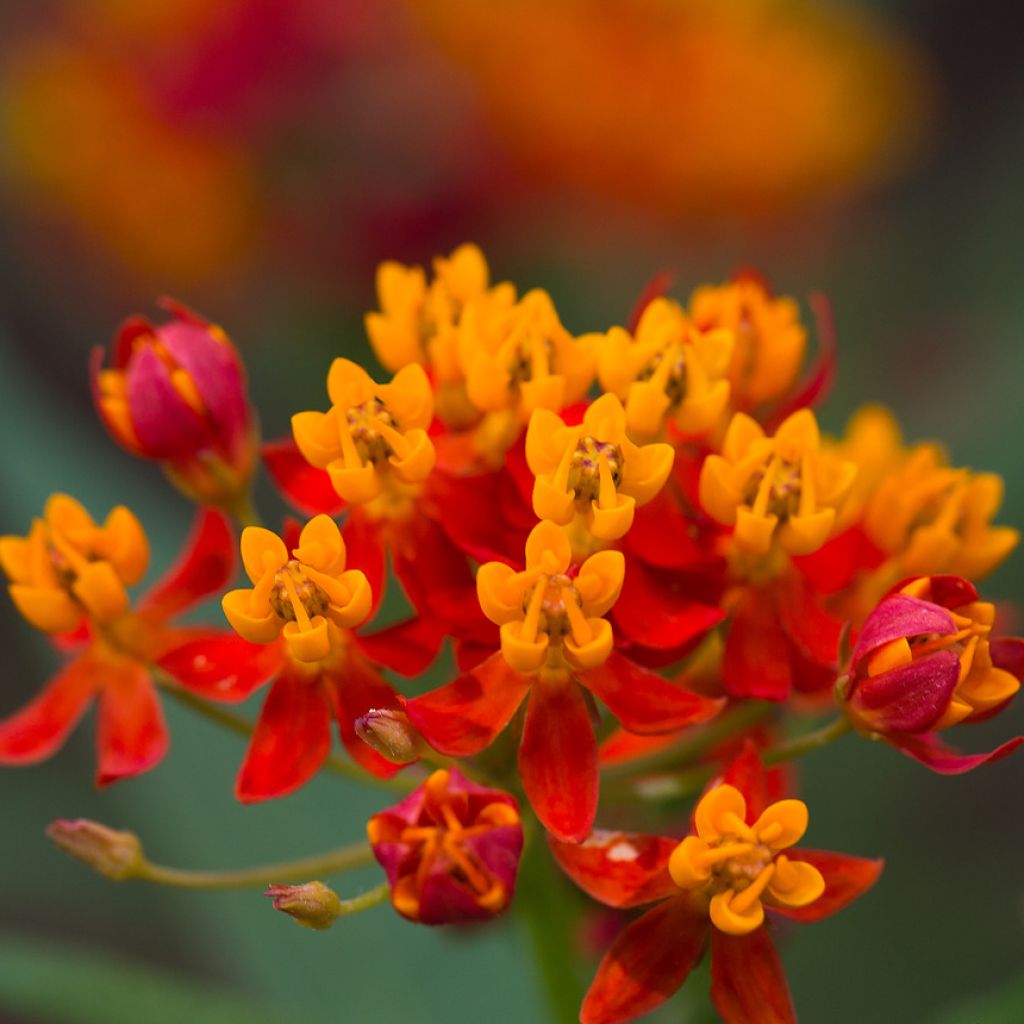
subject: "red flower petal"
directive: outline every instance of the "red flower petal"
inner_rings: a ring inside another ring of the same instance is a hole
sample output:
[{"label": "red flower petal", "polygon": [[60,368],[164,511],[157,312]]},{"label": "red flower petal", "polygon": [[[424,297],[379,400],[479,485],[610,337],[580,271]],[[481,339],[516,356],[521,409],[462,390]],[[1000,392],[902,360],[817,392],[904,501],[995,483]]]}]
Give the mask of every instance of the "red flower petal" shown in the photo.
[{"label": "red flower petal", "polygon": [[334,702],[334,712],[342,742],[353,759],[369,772],[385,779],[395,774],[403,766],[387,760],[360,739],[354,728],[355,720],[372,709],[401,710],[401,702],[393,689],[368,662],[357,656],[352,656],[338,672],[325,673],[325,684],[330,687]]},{"label": "red flower petal", "polygon": [[0,722],[0,764],[19,765],[36,763],[54,754],[63,744],[86,710],[97,688],[96,663],[84,657],[75,660],[62,669],[29,704]]},{"label": "red flower petal", "polygon": [[243,701],[256,689],[277,673],[282,668],[282,650],[279,644],[258,645],[249,643],[233,633],[211,633],[172,649],[160,657],[158,665],[184,687],[209,700],[231,703]]},{"label": "red flower petal", "polygon": [[523,700],[532,682],[532,677],[520,674],[509,667],[500,653],[496,653],[470,672],[463,675],[450,684],[408,701],[406,707],[410,720],[436,750],[450,756],[473,756],[489,746],[509,722]]},{"label": "red flower petal", "polygon": [[357,506],[351,510],[341,532],[346,548],[346,568],[362,571],[366,577],[370,586],[373,600],[371,616],[375,614],[383,598],[386,586],[386,551],[383,537],[378,523],[368,517],[362,509]]},{"label": "red flower petal", "polygon": [[745,936],[730,936],[712,927],[711,954],[711,998],[725,1024],[796,1024],[796,1017],[781,962],[765,925]]},{"label": "red flower petal", "polygon": [[768,774],[765,769],[756,745],[751,738],[746,738],[743,743],[740,753],[733,759],[721,776],[720,782],[731,785],[740,791],[745,798],[747,819],[750,823],[755,821],[767,806],[777,798],[774,788],[769,786]]},{"label": "red flower petal", "polygon": [[315,774],[327,756],[331,743],[331,706],[320,676],[301,676],[292,665],[286,665],[280,676],[274,681],[263,707],[236,783],[236,798],[245,803],[283,796],[301,787]]},{"label": "red flower petal", "polygon": [[407,677],[415,677],[425,671],[437,657],[445,635],[436,622],[418,617],[397,623],[371,634],[358,636],[355,641],[371,661]]},{"label": "red flower petal", "polygon": [[874,650],[897,639],[929,634],[948,635],[956,632],[956,627],[949,612],[938,604],[898,593],[883,599],[868,616],[858,635],[851,659],[855,665]]},{"label": "red flower petal", "polygon": [[1024,639],[1017,637],[1000,637],[990,641],[989,648],[991,660],[996,667],[1006,670],[1017,679],[1024,681]]},{"label": "red flower petal", "polygon": [[618,1024],[638,1018],[660,1006],[680,988],[698,962],[703,951],[709,926],[707,918],[691,907],[687,896],[683,895],[666,901],[642,915],[622,932],[602,961],[580,1010],[580,1024]]},{"label": "red flower petal", "polygon": [[875,569],[885,561],[885,553],[868,538],[861,526],[857,525],[828,540],[819,550],[810,555],[793,557],[793,561],[799,572],[807,578],[813,588],[821,594],[833,594],[849,585],[858,571]]},{"label": "red flower petal", "polygon": [[542,824],[559,839],[572,842],[584,839],[592,830],[597,804],[599,782],[597,760],[597,746],[589,709],[580,688],[571,676],[561,681],[539,680],[533,685],[527,708],[519,754],[519,770],[524,790]]},{"label": "red flower petal", "polygon": [[612,616],[625,635],[636,644],[662,650],[679,648],[691,643],[716,625],[724,616],[718,607],[697,602],[663,580],[634,559],[628,566],[621,595],[612,610]]},{"label": "red flower petal", "polygon": [[807,580],[798,574],[790,573],[775,586],[777,612],[783,629],[802,655],[813,662],[835,668],[838,659],[839,645],[844,623],[827,613]]},{"label": "red flower petal", "polygon": [[812,903],[803,908],[772,908],[774,912],[804,923],[812,923],[823,919],[841,910],[870,889],[878,881],[884,866],[884,860],[864,858],[826,851],[795,848],[786,853],[792,860],[806,862],[817,868],[824,878],[826,886],[824,893]]},{"label": "red flower petal", "polygon": [[933,727],[948,707],[959,680],[961,668],[958,655],[953,650],[940,650],[905,665],[884,672],[877,676],[858,680],[849,701],[852,708],[879,733],[923,734]]},{"label": "red flower petal", "polygon": [[917,736],[886,737],[890,743],[902,752],[937,773],[944,775],[959,775],[972,770],[984,764],[1000,760],[1013,752],[1024,743],[1024,736],[1014,737],[988,753],[965,755],[946,745],[933,734]]},{"label": "red flower petal", "polygon": [[599,761],[602,766],[629,762],[636,759],[650,756],[670,747],[679,741],[685,734],[685,730],[658,735],[638,735],[619,728],[612,732],[599,746]]},{"label": "red flower petal", "polygon": [[725,643],[722,669],[723,679],[727,692],[735,697],[783,701],[788,696],[792,683],[791,652],[787,638],[780,627],[771,601],[758,592],[750,591],[735,609]]},{"label": "red flower petal", "polygon": [[613,652],[603,666],[579,674],[578,681],[592,691],[609,709],[627,730],[642,734],[658,734],[706,721],[718,713],[726,701],[706,698],[641,667],[617,652]]},{"label": "red flower petal", "polygon": [[314,467],[307,462],[290,436],[263,444],[262,449],[263,461],[269,475],[287,501],[300,511],[310,516],[322,513],[334,516],[345,507],[345,503],[334,489],[327,472]]},{"label": "red flower petal", "polygon": [[457,548],[479,563],[495,560],[513,564],[520,556],[527,536],[509,519],[508,499],[519,500],[516,490],[508,486],[504,470],[470,475],[458,475],[437,469],[429,477],[431,502],[435,508],[435,517]]},{"label": "red flower petal", "polygon": [[593,898],[609,906],[620,908],[632,907],[672,897],[680,893],[667,870],[669,857],[678,844],[677,840],[641,834],[600,830],[593,832],[583,843],[575,844],[548,839],[552,852],[562,868],[575,884]]},{"label": "red flower petal", "polygon": [[158,618],[166,619],[188,608],[207,596],[224,590],[232,577],[235,565],[235,538],[229,522],[223,514],[213,509],[204,509],[197,514],[192,530],[177,561],[147,594],[141,606],[144,611]]},{"label": "red flower petal", "polygon": [[156,689],[144,665],[130,662],[109,662],[98,666],[101,686],[97,743],[99,758],[97,784],[101,786],[142,773],[152,768],[162,760],[169,748],[169,738]]},{"label": "red flower petal", "polygon": [[691,535],[691,523],[680,509],[669,489],[665,488],[649,503],[636,510],[633,526],[623,539],[623,547],[626,553],[652,567],[677,570],[708,563],[711,557],[708,548]]}]

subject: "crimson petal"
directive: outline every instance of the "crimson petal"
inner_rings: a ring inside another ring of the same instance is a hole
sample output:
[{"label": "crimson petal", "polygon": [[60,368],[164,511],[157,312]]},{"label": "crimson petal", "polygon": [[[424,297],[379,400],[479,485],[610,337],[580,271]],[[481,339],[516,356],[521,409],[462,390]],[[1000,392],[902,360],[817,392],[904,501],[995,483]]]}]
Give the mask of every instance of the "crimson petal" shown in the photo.
[{"label": "crimson petal", "polygon": [[800,908],[773,908],[773,912],[804,923],[812,923],[823,919],[843,909],[870,889],[878,881],[884,866],[884,860],[863,858],[834,852],[795,848],[786,854],[793,860],[808,863],[818,869],[825,881],[825,890],[819,898],[807,906]]},{"label": "crimson petal", "polygon": [[459,677],[452,683],[408,701],[406,707],[410,720],[436,750],[449,756],[473,756],[489,746],[509,722],[523,700],[532,681],[531,677],[516,672],[509,667],[500,653],[495,653],[470,672]]},{"label": "crimson petal", "polygon": [[330,701],[320,677],[300,675],[291,665],[286,665],[280,676],[274,681],[263,707],[236,783],[236,798],[246,803],[283,796],[301,787],[315,774],[327,756],[331,746]]},{"label": "crimson petal", "polygon": [[1014,737],[988,753],[973,754],[965,755],[946,745],[935,736],[930,735],[886,737],[889,742],[902,752],[937,773],[944,775],[957,775],[965,773],[987,763],[995,762],[1009,755],[1024,743],[1024,736]]},{"label": "crimson petal", "polygon": [[746,936],[730,936],[713,927],[711,946],[711,998],[725,1024],[796,1024],[796,1017],[782,965],[766,926],[762,926]]},{"label": "crimson petal", "polygon": [[706,916],[696,912],[685,894],[666,901],[642,915],[622,932],[602,961],[581,1006],[580,1024],[621,1024],[649,1013],[665,1002],[682,986],[702,955],[709,925]]},{"label": "crimson petal", "polygon": [[310,516],[324,513],[332,516],[338,514],[346,505],[334,489],[328,473],[309,464],[302,455],[293,439],[288,437],[265,443],[262,447],[262,458],[269,475],[285,498],[297,509]]},{"label": "crimson petal", "polygon": [[198,513],[191,532],[176,563],[148,593],[142,605],[143,610],[163,620],[186,609],[208,595],[223,591],[232,578],[235,564],[235,542],[231,527],[224,514],[212,509],[204,509]]},{"label": "crimson petal", "polygon": [[575,844],[549,839],[550,846],[557,861],[573,882],[594,899],[615,908],[627,908],[653,902],[677,895],[679,891],[667,870],[668,861],[679,841],[657,836],[600,830],[592,833],[583,843]]},{"label": "crimson petal", "polygon": [[410,678],[417,676],[426,670],[437,657],[445,635],[436,622],[418,617],[399,622],[371,634],[356,637],[360,649],[375,663]]},{"label": "crimson petal", "polygon": [[90,659],[79,658],[64,667],[29,704],[0,722],[0,765],[24,765],[39,762],[54,754],[63,744],[86,710],[97,688],[96,666]]},{"label": "crimson petal", "polygon": [[726,701],[705,698],[642,667],[614,651],[602,666],[579,674],[579,682],[592,691],[609,709],[627,730],[642,734],[659,734],[706,721],[718,713]]},{"label": "crimson petal", "polygon": [[944,715],[958,683],[961,669],[958,655],[953,650],[940,650],[902,666],[883,672],[877,676],[858,680],[850,698],[850,705],[876,730],[883,733],[918,734],[928,731]]},{"label": "crimson petal", "polygon": [[782,701],[788,696],[793,680],[790,644],[780,627],[771,602],[756,592],[749,592],[737,607],[730,623],[723,656],[722,675],[727,692],[734,697]]},{"label": "crimson petal", "polygon": [[373,604],[371,615],[376,613],[384,594],[386,582],[386,552],[379,526],[364,513],[360,508],[356,507],[350,512],[341,532],[346,548],[346,569],[362,571],[366,577],[371,589]]},{"label": "crimson petal", "polygon": [[542,824],[559,839],[570,842],[581,841],[591,832],[596,812],[599,784],[596,741],[589,709],[580,688],[572,677],[568,676],[561,680],[538,680],[532,688],[527,708],[519,754],[519,770],[524,790]]},{"label": "crimson petal", "polygon": [[401,702],[393,689],[371,665],[356,655],[348,659],[342,669],[325,675],[325,681],[330,687],[334,702],[334,712],[342,742],[353,759],[369,772],[378,777],[386,778],[395,774],[403,766],[387,760],[358,737],[354,726],[355,720],[373,709],[400,710]]},{"label": "crimson petal", "polygon": [[130,662],[112,663],[100,667],[100,703],[97,742],[99,757],[97,784],[101,786],[148,771],[162,760],[169,748],[169,738],[156,689],[144,665]]},{"label": "crimson petal", "polygon": [[217,632],[174,648],[160,657],[158,665],[184,687],[209,700],[231,703],[243,701],[282,668],[282,652],[279,644],[255,645],[232,633]]},{"label": "crimson petal", "polygon": [[851,660],[856,664],[866,655],[878,648],[895,640],[926,634],[948,635],[957,631],[950,613],[946,609],[930,601],[924,601],[909,595],[897,593],[883,599],[869,615],[859,633]]}]

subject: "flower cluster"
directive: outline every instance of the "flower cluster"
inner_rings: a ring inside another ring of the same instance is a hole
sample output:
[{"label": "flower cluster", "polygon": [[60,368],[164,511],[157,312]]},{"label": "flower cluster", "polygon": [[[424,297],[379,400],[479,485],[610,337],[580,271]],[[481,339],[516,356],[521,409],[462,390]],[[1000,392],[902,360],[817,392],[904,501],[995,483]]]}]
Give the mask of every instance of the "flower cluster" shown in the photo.
[{"label": "flower cluster", "polygon": [[[365,318],[370,341],[391,379],[381,381],[343,357],[327,371],[328,409],[296,412],[290,437],[263,445],[263,462],[287,502],[308,518],[273,531],[251,521],[248,491],[257,436],[237,354],[220,330],[172,303],[173,322],[157,327],[133,320],[117,335],[111,370],[93,361],[98,414],[126,449],[161,463],[182,490],[205,506],[181,563],[138,604],[127,593],[147,569],[146,535],[131,511],[118,506],[100,526],[74,499],[56,494],[25,536],[0,539],[0,559],[15,607],[73,659],[29,706],[0,722],[0,764],[32,763],[53,753],[95,695],[100,699],[100,783],[150,769],[168,749],[156,689],[251,735],[235,789],[245,803],[289,795],[324,768],[405,794],[367,823],[368,843],[313,862],[337,872],[375,858],[387,877],[379,889],[345,901],[320,881],[271,888],[274,905],[313,929],[387,898],[404,919],[430,925],[494,918],[511,903],[531,811],[563,871],[586,893],[615,908],[656,904],[622,931],[603,960],[580,1013],[586,1024],[615,1024],[644,1014],[668,998],[710,948],[712,1001],[728,1024],[795,1019],[771,930],[775,916],[810,922],[837,911],[875,883],[882,862],[798,848],[810,816],[780,764],[849,732],[884,741],[941,774],[960,773],[1010,754],[1024,737],[982,754],[959,754],[939,734],[999,714],[1024,678],[1024,640],[998,636],[998,610],[974,588],[1017,544],[1017,531],[993,524],[1001,493],[998,478],[948,466],[936,445],[904,446],[890,413],[869,406],[839,439],[823,436],[813,410],[833,376],[833,340],[826,308],[818,306],[819,360],[801,376],[810,334],[797,305],[751,274],[697,290],[688,305],[649,295],[630,324],[574,337],[545,292],[492,283],[482,252],[467,244],[426,271],[387,262],[378,273],[380,309]],[[603,830],[604,815],[660,796],[699,795],[692,815],[665,837]],[[102,870],[113,855],[104,827],[64,823],[52,833],[72,853]],[[230,629],[174,625],[173,617],[204,596],[217,595]],[[422,675],[450,641],[458,674],[430,691],[395,679]],[[385,589],[398,585],[409,602],[409,617],[374,626]],[[132,877],[163,881],[181,876],[149,862],[132,835]],[[213,706],[245,699],[268,685],[255,723]],[[236,543],[223,509],[246,521],[237,542],[248,586],[230,589]],[[833,722],[783,743],[781,734],[833,706]],[[334,725],[348,757],[331,752]]]}]

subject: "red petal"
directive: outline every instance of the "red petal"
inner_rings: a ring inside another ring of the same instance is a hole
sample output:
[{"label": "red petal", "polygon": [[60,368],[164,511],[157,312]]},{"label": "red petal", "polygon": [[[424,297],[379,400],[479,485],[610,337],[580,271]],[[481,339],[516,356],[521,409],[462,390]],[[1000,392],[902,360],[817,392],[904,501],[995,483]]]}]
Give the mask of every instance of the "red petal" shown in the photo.
[{"label": "red petal", "polygon": [[958,683],[961,669],[958,655],[953,650],[939,650],[907,664],[858,681],[850,698],[850,704],[871,727],[881,733],[917,734],[929,731],[946,711]]},{"label": "red petal", "polygon": [[659,734],[706,721],[718,713],[725,701],[706,698],[641,667],[617,652],[613,652],[603,666],[579,674],[579,681],[607,706],[626,729],[641,734]]},{"label": "red petal", "polygon": [[678,844],[677,840],[641,834],[601,830],[594,832],[581,844],[564,843],[549,838],[550,847],[561,867],[577,886],[593,898],[609,906],[620,908],[632,907],[676,896],[679,891],[667,870],[669,857]]},{"label": "red petal", "polygon": [[437,657],[445,637],[444,633],[434,621],[418,617],[400,622],[371,634],[358,636],[356,640],[361,650],[374,662],[407,677],[415,677],[425,671]]},{"label": "red petal", "polygon": [[957,775],[965,773],[984,764],[997,761],[1009,755],[1024,743],[1024,736],[1017,736],[988,753],[965,755],[946,745],[933,734],[916,736],[887,737],[888,741],[903,753],[923,764],[934,772],[944,775]]},{"label": "red petal", "polygon": [[589,710],[580,688],[572,677],[566,677],[564,681],[538,680],[532,688],[527,708],[519,754],[519,771],[524,790],[542,824],[559,839],[571,842],[583,840],[592,830],[597,804],[599,782],[597,760],[597,747]]},{"label": "red petal", "polygon": [[235,538],[229,522],[223,514],[213,509],[204,509],[197,514],[192,530],[177,561],[148,593],[142,604],[142,610],[164,619],[183,611],[207,596],[224,590],[232,578],[235,564]]},{"label": "red petal", "polygon": [[991,660],[996,667],[1006,670],[1017,679],[1024,681],[1024,639],[1016,637],[1000,637],[990,641],[989,648]]},{"label": "red petal", "polygon": [[833,594],[849,585],[858,571],[877,568],[885,559],[885,553],[871,542],[860,526],[854,526],[826,542],[818,551],[810,555],[794,557],[793,561],[799,572],[805,576],[813,588],[822,594]]},{"label": "red petal", "polygon": [[346,505],[334,489],[327,472],[316,468],[308,464],[291,437],[264,443],[262,450],[263,461],[268,473],[284,497],[297,509],[310,516],[322,513],[337,515]]},{"label": "red petal", "polygon": [[172,382],[169,369],[149,345],[134,349],[125,373],[128,406],[131,423],[143,454],[154,459],[187,459],[212,443],[213,439],[210,426],[177,391]]},{"label": "red petal", "polygon": [[730,936],[712,927],[711,997],[716,1009],[726,1024],[796,1024],[796,1017],[782,965],[766,925],[745,936]]},{"label": "red petal", "polygon": [[637,735],[619,727],[599,744],[599,761],[602,766],[629,762],[638,758],[645,758],[670,747],[679,741],[685,734],[685,730],[658,735]]},{"label": "red petal", "polygon": [[75,660],[62,669],[29,704],[0,722],[0,764],[11,765],[36,763],[54,754],[63,744],[86,710],[97,688],[96,666],[92,661],[84,657]]},{"label": "red petal", "polygon": [[330,686],[335,705],[334,710],[342,742],[353,759],[369,772],[379,777],[388,778],[403,767],[384,758],[358,737],[354,727],[355,720],[373,709],[401,710],[401,702],[395,692],[371,665],[358,656],[349,658],[342,669],[325,677],[325,683]]},{"label": "red petal", "polygon": [[672,649],[684,646],[694,641],[722,620],[723,614],[719,608],[695,601],[664,581],[634,559],[628,566],[621,595],[612,612],[613,619],[630,640],[640,645],[660,649]]},{"label": "red petal", "polygon": [[520,674],[509,667],[500,653],[496,653],[472,671],[461,676],[451,683],[407,702],[406,710],[411,720],[435,750],[450,756],[473,756],[489,746],[509,722],[523,700],[532,682],[532,677]]},{"label": "red petal", "polygon": [[750,591],[734,611],[725,643],[722,671],[725,688],[733,697],[784,700],[788,696],[792,683],[791,652],[787,638],[780,627],[771,602],[758,592]]},{"label": "red petal", "polygon": [[705,915],[697,913],[685,896],[677,896],[648,911],[622,932],[602,961],[581,1008],[580,1024],[619,1024],[647,1014],[662,1004],[682,986],[702,955],[709,925]]},{"label": "red petal", "polygon": [[458,475],[435,469],[430,478],[432,504],[435,508],[435,517],[457,548],[479,563],[495,560],[513,564],[520,558],[527,534],[515,526],[514,513],[506,507],[509,497],[519,500],[514,488],[508,487],[504,471],[466,475]]},{"label": "red petal", "polygon": [[751,739],[747,738],[743,743],[740,753],[733,759],[721,776],[721,782],[735,787],[743,794],[747,807],[747,820],[754,822],[773,799],[769,786],[768,777],[756,745]]},{"label": "red petal", "polygon": [[233,633],[224,632],[211,634],[172,649],[160,657],[158,665],[183,686],[209,700],[229,703],[242,702],[282,668],[282,652],[279,644],[258,645],[249,643]]},{"label": "red petal", "polygon": [[110,662],[100,666],[98,678],[101,686],[97,742],[99,757],[97,784],[101,786],[142,773],[152,768],[163,759],[169,746],[169,737],[157,693],[145,665],[126,662]]},{"label": "red petal", "polygon": [[376,613],[384,594],[386,586],[386,552],[382,535],[378,524],[367,516],[358,506],[351,510],[341,531],[346,549],[346,568],[362,571],[366,577],[371,589],[373,600],[373,611],[371,615]]},{"label": "red petal", "polygon": [[319,676],[308,677],[300,674],[290,665],[286,665],[280,676],[274,681],[263,707],[236,783],[236,798],[246,803],[283,796],[301,787],[315,774],[327,756],[331,743],[330,721],[331,715],[330,701]]},{"label": "red petal", "polygon": [[808,863],[817,868],[825,879],[826,887],[823,895],[806,907],[794,909],[772,908],[774,912],[804,923],[816,922],[841,910],[870,889],[880,877],[885,860],[863,858],[832,852],[796,848],[786,853],[791,859]]},{"label": "red petal", "polygon": [[838,658],[840,639],[844,624],[827,613],[807,580],[798,574],[790,573],[786,578],[780,581],[776,588],[778,615],[783,628],[798,650],[808,659],[819,664],[835,668]]},{"label": "red petal", "polygon": [[676,570],[707,563],[712,557],[707,548],[691,532],[691,521],[684,515],[669,489],[665,487],[651,502],[636,510],[633,526],[623,540],[623,548],[630,555],[653,567]]}]

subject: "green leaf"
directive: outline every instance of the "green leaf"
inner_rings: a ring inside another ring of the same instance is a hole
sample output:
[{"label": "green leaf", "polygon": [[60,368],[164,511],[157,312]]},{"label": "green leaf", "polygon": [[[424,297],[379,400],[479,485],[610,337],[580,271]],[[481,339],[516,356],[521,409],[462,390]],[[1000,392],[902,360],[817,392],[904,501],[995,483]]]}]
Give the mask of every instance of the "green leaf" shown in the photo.
[{"label": "green leaf", "polygon": [[1020,1024],[1024,1019],[1024,975],[1020,975],[1008,985],[994,992],[990,992],[959,1003],[943,1011],[933,1019],[932,1024]]}]

